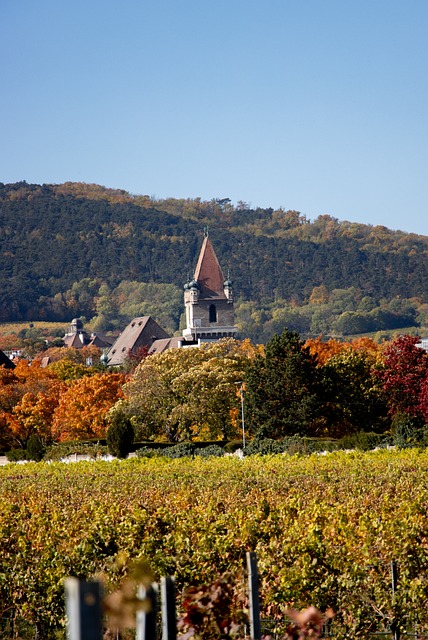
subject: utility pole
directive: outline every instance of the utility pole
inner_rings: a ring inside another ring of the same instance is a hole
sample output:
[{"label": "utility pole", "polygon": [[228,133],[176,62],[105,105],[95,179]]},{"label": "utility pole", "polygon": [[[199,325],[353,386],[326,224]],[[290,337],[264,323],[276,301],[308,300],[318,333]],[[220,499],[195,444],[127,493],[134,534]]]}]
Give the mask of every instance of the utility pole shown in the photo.
[{"label": "utility pole", "polygon": [[239,381],[234,383],[238,386],[239,385],[238,391],[240,395],[241,405],[241,414],[242,432],[243,446],[243,450],[245,450],[246,443],[245,438],[245,425],[244,404],[244,400],[245,384],[243,381]]}]

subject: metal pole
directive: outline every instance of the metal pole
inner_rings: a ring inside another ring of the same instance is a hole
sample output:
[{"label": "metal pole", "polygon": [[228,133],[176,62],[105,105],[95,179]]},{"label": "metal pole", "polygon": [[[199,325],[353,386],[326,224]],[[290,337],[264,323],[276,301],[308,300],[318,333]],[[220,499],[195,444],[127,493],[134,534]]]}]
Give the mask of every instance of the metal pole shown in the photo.
[{"label": "metal pole", "polygon": [[243,445],[243,450],[245,450],[246,443],[245,440],[245,430],[244,409],[244,392],[243,383],[241,383],[240,394],[241,392],[241,417],[242,425]]},{"label": "metal pole", "polygon": [[245,450],[246,443],[245,440],[245,426],[244,405],[244,385],[243,381],[237,381],[234,385],[239,385],[239,389],[241,404],[241,416],[242,430],[243,446],[243,450]]}]

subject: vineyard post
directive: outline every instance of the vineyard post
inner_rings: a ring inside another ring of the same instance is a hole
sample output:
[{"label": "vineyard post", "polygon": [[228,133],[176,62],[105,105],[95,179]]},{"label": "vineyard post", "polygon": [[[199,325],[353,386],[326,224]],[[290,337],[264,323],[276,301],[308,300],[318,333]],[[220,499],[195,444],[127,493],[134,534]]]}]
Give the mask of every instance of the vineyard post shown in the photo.
[{"label": "vineyard post", "polygon": [[102,636],[102,617],[101,594],[101,584],[97,581],[88,582],[72,577],[66,579],[65,584],[65,591],[67,622],[67,636],[68,640],[101,640]]},{"label": "vineyard post", "polygon": [[157,612],[158,590],[157,584],[153,584],[147,589],[143,586],[139,586],[137,595],[139,599],[148,601],[150,607],[149,611],[138,611],[136,618],[136,640],[156,640],[157,634]]},{"label": "vineyard post", "polygon": [[[396,560],[392,560],[391,565],[391,574],[392,590],[392,594],[393,604],[395,604],[395,597],[397,589],[398,583],[398,568]],[[398,625],[395,620],[392,626],[393,636],[393,640],[400,640],[400,630]]]},{"label": "vineyard post", "polygon": [[257,556],[255,552],[247,552],[246,557],[247,557],[248,579],[249,602],[250,622],[250,634],[251,640],[261,640],[260,608],[258,582]]},{"label": "vineyard post", "polygon": [[161,601],[162,623],[162,640],[176,640],[177,634],[176,607],[175,609],[175,586],[174,579],[168,576],[161,577]]}]

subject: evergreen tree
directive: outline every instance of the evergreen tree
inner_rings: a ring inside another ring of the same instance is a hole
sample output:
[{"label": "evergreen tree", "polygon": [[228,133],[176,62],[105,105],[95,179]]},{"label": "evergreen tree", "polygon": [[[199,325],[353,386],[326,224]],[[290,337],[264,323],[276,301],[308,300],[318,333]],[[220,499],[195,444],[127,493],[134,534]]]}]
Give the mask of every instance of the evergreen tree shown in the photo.
[{"label": "evergreen tree", "polygon": [[267,343],[264,356],[258,354],[248,366],[246,373],[246,416],[250,433],[265,437],[276,438],[295,434],[304,435],[312,432],[320,405],[318,393],[316,358],[312,356],[297,333],[285,329],[282,335],[276,335]]},{"label": "evergreen tree", "polygon": [[107,443],[109,451],[111,454],[119,458],[126,458],[130,451],[131,451],[134,440],[134,430],[130,420],[125,414],[118,412],[111,417],[110,424],[107,433]]}]

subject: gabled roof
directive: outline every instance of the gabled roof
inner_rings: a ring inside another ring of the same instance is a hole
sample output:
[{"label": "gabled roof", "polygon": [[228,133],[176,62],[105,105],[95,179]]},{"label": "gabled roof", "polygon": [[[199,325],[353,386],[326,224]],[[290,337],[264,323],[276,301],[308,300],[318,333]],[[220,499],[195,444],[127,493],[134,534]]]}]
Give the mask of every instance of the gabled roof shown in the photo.
[{"label": "gabled roof", "polygon": [[149,316],[141,316],[133,319],[119,336],[107,353],[107,362],[109,366],[119,366],[123,364],[129,353],[145,346],[150,347],[156,339],[160,339],[169,338],[168,334]]},{"label": "gabled roof", "polygon": [[78,333],[64,335],[63,341],[66,347],[78,349],[82,348],[88,344],[89,338],[88,334],[84,331],[81,331]]},{"label": "gabled roof", "polygon": [[3,351],[0,351],[0,366],[4,366],[7,369],[12,369],[16,366],[8,357]]},{"label": "gabled roof", "polygon": [[194,280],[196,280],[200,288],[200,297],[204,298],[217,297],[225,298],[224,287],[224,283],[225,279],[211,242],[207,236],[204,240],[199,257],[194,276]]},{"label": "gabled roof", "polygon": [[114,341],[114,338],[110,338],[104,335],[100,336],[99,334],[91,334],[90,339],[88,343],[88,346],[94,346],[102,349],[111,347]]},{"label": "gabled roof", "polygon": [[165,352],[167,350],[173,348],[181,348],[183,341],[183,337],[174,337],[170,338],[162,339],[155,340],[149,349],[147,354],[151,355]]}]

